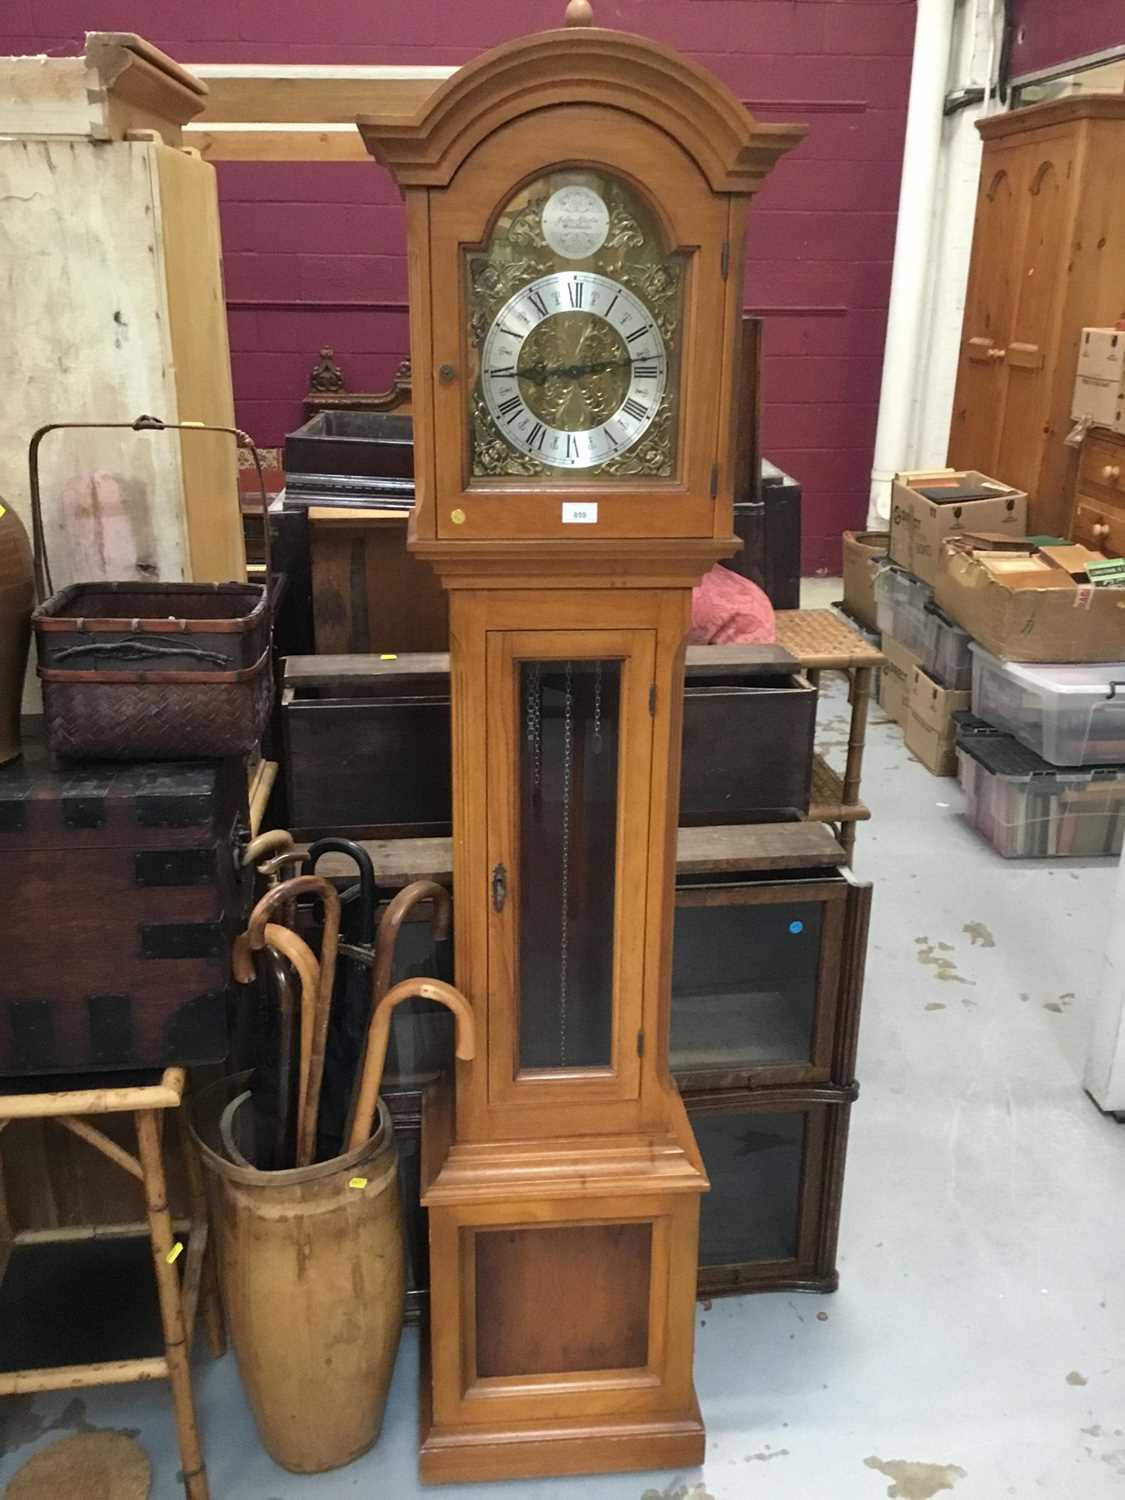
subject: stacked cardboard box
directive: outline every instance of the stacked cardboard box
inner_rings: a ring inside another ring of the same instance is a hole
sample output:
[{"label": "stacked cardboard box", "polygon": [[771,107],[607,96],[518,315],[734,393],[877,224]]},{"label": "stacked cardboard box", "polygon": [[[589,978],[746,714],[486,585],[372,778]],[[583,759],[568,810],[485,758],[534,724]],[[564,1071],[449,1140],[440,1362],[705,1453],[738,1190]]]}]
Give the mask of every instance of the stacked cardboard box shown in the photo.
[{"label": "stacked cardboard box", "polygon": [[1125,328],[1088,327],[1083,329],[1071,413],[1074,421],[1125,432]]},{"label": "stacked cardboard box", "polygon": [[940,606],[934,595],[946,539],[966,529],[987,528],[997,536],[1021,537],[1026,526],[1026,496],[977,471],[942,470],[899,474],[893,486],[889,563],[875,580],[874,591],[886,665],[882,672],[879,701],[885,713],[903,728],[908,749],[936,775],[956,775],[957,766],[954,712],[969,707],[971,668],[968,632]]}]

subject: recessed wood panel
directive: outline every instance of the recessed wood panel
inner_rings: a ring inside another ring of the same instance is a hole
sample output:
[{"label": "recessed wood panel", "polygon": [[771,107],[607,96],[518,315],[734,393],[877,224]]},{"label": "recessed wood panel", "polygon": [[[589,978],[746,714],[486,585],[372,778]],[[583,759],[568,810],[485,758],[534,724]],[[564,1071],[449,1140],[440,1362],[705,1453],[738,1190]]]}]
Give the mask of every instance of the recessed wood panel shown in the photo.
[{"label": "recessed wood panel", "polygon": [[647,1360],[653,1225],[645,1222],[476,1231],[476,1367],[479,1378],[512,1377],[645,1367]]}]

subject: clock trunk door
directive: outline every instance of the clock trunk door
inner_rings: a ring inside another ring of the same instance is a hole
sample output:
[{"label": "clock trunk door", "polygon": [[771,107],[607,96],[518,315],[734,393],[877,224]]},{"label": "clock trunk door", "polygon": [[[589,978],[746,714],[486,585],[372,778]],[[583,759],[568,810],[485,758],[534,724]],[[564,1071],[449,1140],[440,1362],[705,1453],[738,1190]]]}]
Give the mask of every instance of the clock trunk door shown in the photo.
[{"label": "clock trunk door", "polygon": [[535,1134],[534,1113],[547,1109],[555,1134],[598,1129],[598,1105],[624,1105],[639,1098],[648,830],[653,738],[649,702],[655,651],[654,631],[633,630],[490,632],[488,637],[489,1005],[489,1104],[493,1109],[510,1107]]}]

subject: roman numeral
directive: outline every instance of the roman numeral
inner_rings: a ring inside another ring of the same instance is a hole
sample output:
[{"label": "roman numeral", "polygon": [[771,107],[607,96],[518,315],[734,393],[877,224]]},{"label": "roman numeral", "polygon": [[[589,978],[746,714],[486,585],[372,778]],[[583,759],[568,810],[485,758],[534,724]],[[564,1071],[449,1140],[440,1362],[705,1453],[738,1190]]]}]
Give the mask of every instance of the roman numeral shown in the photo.
[{"label": "roman numeral", "polygon": [[499,331],[507,336],[516,340],[517,342],[522,340],[525,335],[519,332],[510,329],[504,325],[499,325]]},{"label": "roman numeral", "polygon": [[516,395],[497,405],[499,413],[505,417],[509,423],[513,420],[516,415],[522,410],[522,402],[519,396]]},{"label": "roman numeral", "polygon": [[536,291],[530,291],[527,295],[527,299],[533,306],[539,314],[541,318],[546,317],[548,313],[548,308],[540,292]]},{"label": "roman numeral", "polygon": [[580,282],[570,282],[567,287],[570,305],[574,309],[583,309],[584,284]]},{"label": "roman numeral", "polygon": [[654,326],[650,323],[647,323],[641,327],[626,335],[626,342],[631,343],[643,336]]},{"label": "roman numeral", "polygon": [[494,379],[507,378],[514,379],[517,373],[514,364],[509,366],[493,367],[487,371],[488,377]]},{"label": "roman numeral", "polygon": [[659,369],[658,365],[654,363],[652,364],[635,364],[633,369],[634,379],[654,380],[658,377]]},{"label": "roman numeral", "polygon": [[620,295],[620,292],[615,292],[614,296],[606,310],[605,317],[608,319]]},{"label": "roman numeral", "polygon": [[623,404],[623,411],[632,417],[637,420],[643,420],[649,413],[649,408],[642,405],[633,398],[627,398]]},{"label": "roman numeral", "polygon": [[536,422],[527,436],[526,441],[527,447],[542,451],[544,441],[546,434],[546,428],[542,423]]},{"label": "roman numeral", "polygon": [[566,434],[566,452],[565,457],[568,459],[578,457],[578,445],[576,439],[570,434]]}]

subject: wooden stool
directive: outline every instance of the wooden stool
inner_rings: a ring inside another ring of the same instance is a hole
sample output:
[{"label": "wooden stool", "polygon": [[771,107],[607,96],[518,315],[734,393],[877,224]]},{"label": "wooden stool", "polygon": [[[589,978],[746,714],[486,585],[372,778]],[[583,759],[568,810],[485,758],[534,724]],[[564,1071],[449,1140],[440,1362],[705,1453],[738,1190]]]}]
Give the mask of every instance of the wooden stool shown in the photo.
[{"label": "wooden stool", "polygon": [[[213,1255],[208,1254],[208,1219],[201,1168],[188,1136],[184,1109],[185,1071],[173,1066],[148,1082],[126,1086],[111,1081],[50,1092],[0,1092],[0,1131],[15,1119],[51,1119],[140,1181],[144,1190],[147,1224],[156,1279],[165,1353],[160,1356],[0,1372],[0,1396],[71,1389],[167,1378],[171,1387],[185,1491],[188,1500],[210,1500],[190,1379],[190,1347],[201,1290],[210,1350],[217,1357],[225,1351],[225,1340]],[[181,1135],[190,1201],[190,1236],[181,1283],[177,1261],[180,1251],[168,1204],[162,1141],[163,1113],[174,1110]],[[10,1233],[0,1182],[0,1276],[14,1246],[73,1238],[73,1231]],[[133,1113],[139,1153],[136,1157],[82,1117],[113,1113]]]},{"label": "wooden stool", "polygon": [[777,640],[816,681],[821,670],[841,671],[848,679],[851,714],[845,771],[842,779],[820,753],[814,759],[812,794],[809,818],[834,826],[850,864],[854,848],[857,821],[870,819],[870,811],[859,797],[868,710],[874,671],[886,661],[884,655],[833,611],[824,609],[781,611],[776,613]]}]

